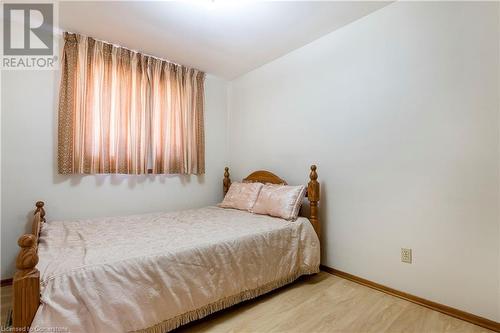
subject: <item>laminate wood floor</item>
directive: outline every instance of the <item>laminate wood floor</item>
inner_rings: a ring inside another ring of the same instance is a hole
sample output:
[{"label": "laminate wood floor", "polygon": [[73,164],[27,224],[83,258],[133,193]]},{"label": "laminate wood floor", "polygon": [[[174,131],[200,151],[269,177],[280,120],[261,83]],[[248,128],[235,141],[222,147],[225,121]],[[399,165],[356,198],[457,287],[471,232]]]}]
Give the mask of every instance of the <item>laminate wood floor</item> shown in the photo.
[{"label": "laminate wood floor", "polygon": [[11,308],[12,296],[12,287],[10,286],[0,287],[0,297],[1,301],[0,314],[0,331],[2,327],[3,329],[5,322],[6,324],[7,315]]},{"label": "laminate wood floor", "polygon": [[[493,332],[480,327],[372,289],[327,273],[322,272],[313,276],[303,277],[291,285],[217,313],[177,329],[175,333],[194,332],[242,332],[246,333],[285,332],[310,333],[314,332],[375,333],[389,332],[394,333],[401,332],[430,333],[439,332],[460,333]],[[1,287],[1,325],[5,322],[6,311],[10,304],[12,297],[11,287]]]}]

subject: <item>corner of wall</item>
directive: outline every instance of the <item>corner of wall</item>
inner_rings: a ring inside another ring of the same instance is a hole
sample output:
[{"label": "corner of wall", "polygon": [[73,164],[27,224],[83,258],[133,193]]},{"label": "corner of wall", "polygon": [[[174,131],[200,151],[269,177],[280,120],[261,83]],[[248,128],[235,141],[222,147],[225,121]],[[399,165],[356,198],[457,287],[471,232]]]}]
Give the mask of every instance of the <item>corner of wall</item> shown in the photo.
[{"label": "corner of wall", "polygon": [[231,157],[230,141],[231,135],[231,125],[230,127],[231,122],[232,104],[231,99],[233,88],[233,82],[229,80],[226,86],[226,165],[230,167]]}]

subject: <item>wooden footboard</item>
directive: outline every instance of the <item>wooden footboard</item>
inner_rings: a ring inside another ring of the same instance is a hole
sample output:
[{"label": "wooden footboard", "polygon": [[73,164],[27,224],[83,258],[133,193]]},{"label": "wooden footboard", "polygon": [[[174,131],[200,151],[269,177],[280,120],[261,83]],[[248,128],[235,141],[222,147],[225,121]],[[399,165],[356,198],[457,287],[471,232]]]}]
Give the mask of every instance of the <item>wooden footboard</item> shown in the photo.
[{"label": "wooden footboard", "polygon": [[16,266],[17,270],[14,276],[13,283],[13,326],[15,331],[28,331],[40,303],[40,274],[36,267],[38,260],[38,239],[41,226],[45,221],[45,216],[44,203],[40,201],[36,203],[36,208],[32,224],[32,232],[21,236],[18,241],[18,244],[21,248],[16,260]]}]

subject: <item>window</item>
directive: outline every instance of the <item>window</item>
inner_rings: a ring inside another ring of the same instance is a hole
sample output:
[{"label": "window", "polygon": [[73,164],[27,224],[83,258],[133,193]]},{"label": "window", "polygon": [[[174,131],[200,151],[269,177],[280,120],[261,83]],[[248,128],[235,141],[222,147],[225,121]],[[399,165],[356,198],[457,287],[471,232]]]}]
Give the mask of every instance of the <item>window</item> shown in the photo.
[{"label": "window", "polygon": [[146,174],[150,168],[154,174],[204,174],[204,125],[203,114],[205,73],[87,37],[75,34],[65,33],[59,103],[58,146],[58,169],[60,174],[92,174],[103,173]]}]

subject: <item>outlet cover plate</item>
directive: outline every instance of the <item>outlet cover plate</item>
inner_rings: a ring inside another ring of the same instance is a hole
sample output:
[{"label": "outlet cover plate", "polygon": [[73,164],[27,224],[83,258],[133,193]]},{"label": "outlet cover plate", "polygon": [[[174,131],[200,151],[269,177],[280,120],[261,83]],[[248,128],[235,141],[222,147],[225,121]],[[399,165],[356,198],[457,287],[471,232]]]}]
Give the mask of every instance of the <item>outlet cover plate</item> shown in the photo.
[{"label": "outlet cover plate", "polygon": [[401,262],[407,263],[411,264],[412,262],[412,249],[408,248],[401,248]]}]

